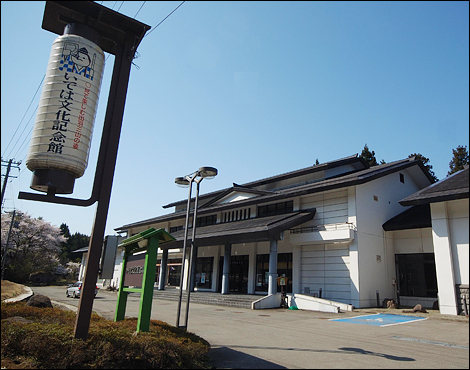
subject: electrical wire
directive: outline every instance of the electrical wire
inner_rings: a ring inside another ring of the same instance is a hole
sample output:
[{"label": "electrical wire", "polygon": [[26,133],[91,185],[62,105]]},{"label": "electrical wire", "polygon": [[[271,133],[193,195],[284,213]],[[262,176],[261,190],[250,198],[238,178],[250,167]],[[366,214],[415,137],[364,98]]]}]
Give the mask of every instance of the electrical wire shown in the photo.
[{"label": "electrical wire", "polygon": [[[21,126],[21,125],[37,94],[43,83],[45,77],[45,73],[25,113],[6,148],[5,153],[14,139],[16,134]],[[144,37],[148,36],[151,33],[159,26],[177,10],[185,1],[182,1],[179,5],[162,20],[145,35]],[[16,141],[12,148],[8,154],[9,155],[4,158],[8,158],[21,138],[38,107],[38,105],[33,113],[33,114],[27,122],[20,135]],[[19,154],[22,149],[28,138],[28,134],[21,144],[19,148],[15,154]],[[144,1],[133,18],[135,19],[142,9],[146,2]],[[122,1],[117,11],[119,11],[123,5],[125,1]],[[111,9],[115,9],[114,8],[119,1],[116,1]],[[31,133],[33,127],[31,127],[29,133]],[[26,154],[22,160],[22,163],[26,157]],[[106,56],[106,60],[108,59],[110,55]],[[25,168],[19,172],[21,174]]]},{"label": "electrical wire", "polygon": [[145,33],[144,38],[150,34],[152,32],[161,24],[170,16],[186,1],[183,1],[170,13],[159,23],[152,29],[146,34]]},{"label": "electrical wire", "polygon": [[145,0],[137,12],[134,16],[134,18],[133,16],[134,20],[139,13],[143,6],[144,6],[146,2]]},{"label": "electrical wire", "polygon": [[[8,150],[8,148],[13,140],[21,125],[25,117],[39,90],[40,89],[45,78],[45,73],[44,75],[27,109],[26,110],[24,115],[16,129],[7,146],[4,153]],[[1,156],[7,158],[10,156]],[[14,147],[13,145],[13,147],[9,154],[10,154]],[[23,134],[24,130],[24,128],[22,132]],[[17,143],[19,139],[20,138],[18,138]]]}]

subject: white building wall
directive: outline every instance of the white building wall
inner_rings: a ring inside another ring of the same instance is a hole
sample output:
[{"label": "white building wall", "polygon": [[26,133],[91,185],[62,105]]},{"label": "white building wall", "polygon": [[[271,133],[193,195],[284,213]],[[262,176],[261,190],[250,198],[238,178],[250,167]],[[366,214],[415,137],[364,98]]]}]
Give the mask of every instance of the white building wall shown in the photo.
[{"label": "white building wall", "polygon": [[391,239],[393,244],[393,254],[402,254],[425,253],[434,253],[432,234],[432,227],[422,228],[404,230],[400,230],[385,232],[386,237]]},{"label": "white building wall", "polygon": [[228,196],[218,201],[218,204],[222,204],[227,203],[239,201],[251,198],[255,196],[253,193],[248,193],[238,192],[238,191],[228,195]]},{"label": "white building wall", "polygon": [[451,242],[455,279],[455,284],[469,284],[469,221],[469,199],[463,199],[446,202],[447,206],[449,221],[449,226],[451,238]]},{"label": "white building wall", "polygon": [[357,305],[353,303],[356,308],[377,306],[377,290],[379,293],[379,304],[385,298],[390,298],[394,296],[395,290],[391,279],[395,277],[394,260],[394,253],[390,243],[386,241],[385,233],[382,227],[383,223],[405,210],[397,201],[421,189],[412,179],[406,170],[400,172],[404,175],[404,183],[400,182],[399,171],[370,182],[356,186],[356,206],[357,230],[356,235],[359,278],[359,301]]},{"label": "white building wall", "polygon": [[314,226],[348,222],[348,189],[341,189],[339,190],[305,196],[300,198],[300,209],[302,210],[316,208],[314,219],[302,225],[304,227]]},{"label": "white building wall", "polygon": [[78,277],[78,281],[83,281],[85,274],[86,267],[88,256],[88,252],[84,252],[82,255],[81,265],[80,265]]},{"label": "white building wall", "polygon": [[350,279],[349,268],[349,249],[347,245],[341,244],[326,244],[322,245],[305,245],[301,247],[301,258],[300,265],[301,269],[300,276],[300,293],[315,294],[318,296],[321,288],[321,297],[327,299],[345,303],[349,303],[351,299]]},{"label": "white building wall", "polygon": [[438,288],[439,310],[443,314],[457,315],[457,297],[455,289],[455,276],[454,272],[452,246],[447,207],[445,202],[431,203],[431,218],[433,234],[433,240]]},{"label": "white building wall", "polygon": [[431,203],[431,214],[433,234],[433,240],[436,265],[436,272],[438,283],[439,308],[441,313],[454,315],[458,315],[457,301],[456,284],[468,284],[469,265],[469,226],[468,211],[469,213],[468,199],[445,202]]},{"label": "white building wall", "polygon": [[357,218],[356,195],[356,187],[354,186],[348,188],[348,222],[352,224],[354,228],[354,238],[351,242],[349,246],[349,252],[350,262],[349,266],[350,276],[350,289],[351,299],[350,304],[356,307],[360,307],[359,286],[359,264],[358,253],[357,228]]},{"label": "white building wall", "polygon": [[119,285],[121,276],[122,268],[122,264],[124,257],[124,249],[122,248],[118,248],[116,253],[116,257],[113,276],[112,283],[111,281],[110,286],[115,286],[113,287],[119,288]]}]

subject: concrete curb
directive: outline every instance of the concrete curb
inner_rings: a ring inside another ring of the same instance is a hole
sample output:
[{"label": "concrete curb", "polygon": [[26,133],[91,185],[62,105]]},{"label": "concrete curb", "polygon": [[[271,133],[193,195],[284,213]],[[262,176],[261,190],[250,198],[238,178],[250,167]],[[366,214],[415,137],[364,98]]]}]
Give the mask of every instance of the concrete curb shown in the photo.
[{"label": "concrete curb", "polygon": [[[4,300],[3,302],[9,303],[14,302],[25,301],[29,299],[30,297],[34,295],[34,294],[33,290],[29,287],[25,286],[23,287],[28,291],[15,297]],[[64,307],[67,309],[77,312],[78,308],[78,307],[71,305],[51,300],[51,302],[53,306]]]},{"label": "concrete curb", "polygon": [[[51,301],[52,305],[59,308],[65,307],[65,308],[70,310],[76,312],[78,311],[78,307],[71,305],[55,301]],[[93,312],[95,312],[94,310]]]}]

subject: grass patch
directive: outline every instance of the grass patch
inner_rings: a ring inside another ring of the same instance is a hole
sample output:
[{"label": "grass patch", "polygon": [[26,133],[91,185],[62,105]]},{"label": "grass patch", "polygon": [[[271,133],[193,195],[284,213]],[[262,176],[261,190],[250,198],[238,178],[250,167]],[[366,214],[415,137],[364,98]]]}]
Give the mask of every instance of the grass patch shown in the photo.
[{"label": "grass patch", "polygon": [[10,298],[13,298],[21,294],[26,293],[26,289],[23,285],[12,282],[6,280],[2,280],[1,283],[1,299],[2,301]]},{"label": "grass patch", "polygon": [[28,306],[23,302],[5,303],[1,302],[1,368],[16,369],[28,368],[33,369],[127,369],[131,368],[148,369],[211,369],[208,359],[209,343],[195,334],[187,332],[161,321],[151,320],[149,332],[135,333],[138,318],[132,318],[117,322],[105,319],[95,314],[91,317],[88,337],[86,341],[74,338],[73,333],[76,316],[74,312],[53,308],[40,308]]}]

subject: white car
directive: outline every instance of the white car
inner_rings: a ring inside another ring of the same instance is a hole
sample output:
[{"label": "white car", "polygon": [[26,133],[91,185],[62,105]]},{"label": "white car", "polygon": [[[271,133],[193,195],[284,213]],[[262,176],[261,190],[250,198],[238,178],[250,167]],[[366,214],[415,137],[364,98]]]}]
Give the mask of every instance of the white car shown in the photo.
[{"label": "white car", "polygon": [[[80,297],[81,290],[82,286],[82,281],[79,281],[69,286],[66,290],[66,296],[68,297],[73,296],[71,297],[76,298]],[[96,297],[99,289],[96,285],[95,289],[95,293],[94,296]]]}]

